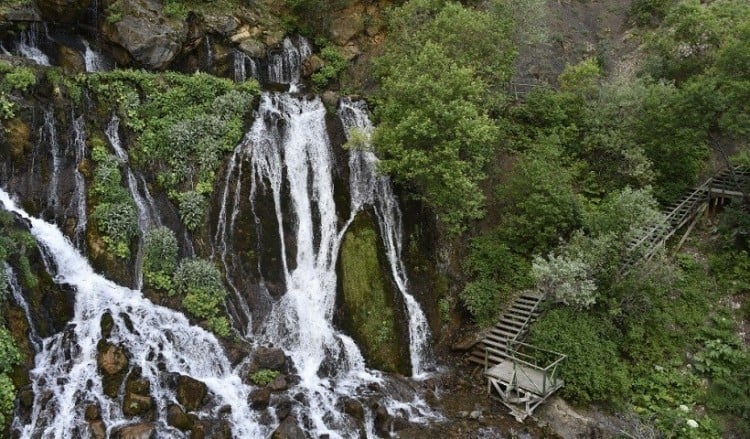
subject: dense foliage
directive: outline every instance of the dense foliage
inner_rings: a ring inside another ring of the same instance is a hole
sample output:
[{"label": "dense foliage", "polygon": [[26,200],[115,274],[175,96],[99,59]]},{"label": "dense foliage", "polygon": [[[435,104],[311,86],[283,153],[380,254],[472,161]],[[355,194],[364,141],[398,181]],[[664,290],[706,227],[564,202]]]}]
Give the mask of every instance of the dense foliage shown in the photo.
[{"label": "dense foliage", "polygon": [[172,230],[166,227],[160,227],[146,232],[144,239],[143,260],[143,272],[144,280],[146,285],[156,289],[161,289],[169,291],[172,287],[172,277],[177,266],[178,246],[177,240]]},{"label": "dense foliage", "polygon": [[173,282],[174,292],[182,297],[182,305],[187,312],[200,319],[204,320],[209,328],[220,336],[228,336],[230,332],[230,325],[226,317],[222,316],[223,302],[227,293],[223,283],[221,274],[214,264],[208,261],[200,259],[186,259],[181,261],[174,274]]},{"label": "dense foliage", "polygon": [[258,92],[258,84],[253,81],[236,84],[228,80],[201,73],[186,75],[174,73],[154,74],[135,71],[115,71],[85,76],[84,80],[104,108],[115,108],[127,127],[135,133],[135,141],[129,152],[135,164],[156,174],[159,185],[180,206],[180,215],[189,229],[194,230],[202,224],[207,205],[206,198],[213,192],[213,183],[223,155],[232,150],[242,137],[244,116],[250,111],[254,99]]},{"label": "dense foliage", "polygon": [[435,210],[441,222],[454,232],[464,230],[468,220],[482,217],[484,209],[484,197],[478,183],[486,177],[485,168],[496,147],[499,131],[497,125],[489,116],[496,103],[487,97],[489,91],[509,78],[514,51],[509,38],[512,23],[501,14],[468,8],[458,3],[435,0],[412,0],[392,12],[389,18],[389,36],[382,55],[377,62],[376,71],[381,87],[375,113],[378,123],[372,140],[381,158],[381,169],[409,187]]}]

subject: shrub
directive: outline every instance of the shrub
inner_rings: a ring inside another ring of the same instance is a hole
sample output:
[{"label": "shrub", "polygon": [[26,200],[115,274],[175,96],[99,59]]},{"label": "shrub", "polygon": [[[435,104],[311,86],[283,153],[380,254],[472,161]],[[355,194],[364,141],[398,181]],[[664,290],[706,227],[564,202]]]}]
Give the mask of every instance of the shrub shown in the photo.
[{"label": "shrub", "polygon": [[166,227],[160,227],[149,231],[145,234],[144,241],[143,267],[145,282],[150,286],[159,289],[170,290],[172,286],[172,277],[177,265],[178,243],[173,231]]},{"label": "shrub", "polygon": [[481,278],[478,280],[468,283],[460,294],[460,298],[475,320],[478,325],[483,327],[491,325],[495,320],[501,308],[503,301],[502,299],[508,294],[507,290],[503,291],[502,286],[493,280],[485,278]]},{"label": "shrub", "polygon": [[338,48],[327,45],[321,49],[320,54],[321,58],[324,62],[323,67],[318,71],[312,74],[311,78],[313,82],[318,89],[322,89],[326,87],[330,81],[338,78],[340,74],[346,67],[348,63]]},{"label": "shrub", "polygon": [[198,228],[202,223],[204,214],[207,204],[207,202],[202,195],[194,191],[191,191],[180,194],[179,199],[179,206],[180,216],[187,229],[192,231]]},{"label": "shrub", "polygon": [[221,274],[214,264],[208,261],[200,259],[188,259],[182,261],[174,274],[174,292],[182,296],[182,304],[186,311],[198,318],[206,320],[208,327],[219,335],[224,336],[229,335],[229,322],[225,317],[219,316],[221,307],[224,299],[227,294],[223,284]]},{"label": "shrub", "polygon": [[563,396],[579,403],[588,403],[594,401],[622,401],[628,393],[629,377],[627,367],[620,361],[617,345],[613,339],[614,330],[607,321],[569,308],[552,310],[543,315],[530,329],[530,343],[545,349],[563,353],[568,356],[561,366],[561,375],[567,384],[561,391]]},{"label": "shrub", "polygon": [[278,371],[267,369],[262,369],[250,375],[250,380],[255,384],[260,386],[264,386],[269,384],[279,375]]},{"label": "shrub", "polygon": [[93,216],[107,246],[118,257],[125,259],[130,257],[130,242],[138,233],[136,209],[132,203],[123,202],[121,203],[103,203],[96,205],[93,212]]}]

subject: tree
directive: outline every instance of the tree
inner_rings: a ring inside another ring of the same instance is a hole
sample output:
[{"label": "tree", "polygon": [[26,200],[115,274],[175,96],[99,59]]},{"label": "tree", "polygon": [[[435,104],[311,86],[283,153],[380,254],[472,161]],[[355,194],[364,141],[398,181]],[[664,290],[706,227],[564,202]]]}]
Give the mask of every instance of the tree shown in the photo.
[{"label": "tree", "polygon": [[510,37],[512,20],[500,14],[471,9],[457,3],[440,0],[412,0],[395,9],[389,16],[389,36],[375,69],[380,85],[375,111],[378,124],[373,136],[373,142],[381,160],[382,170],[410,189],[434,209],[442,223],[455,233],[465,229],[467,221],[482,217],[484,198],[478,184],[485,178],[484,168],[494,150],[498,137],[498,128],[489,115],[498,105],[488,90],[504,86],[512,71],[512,61],[515,55]]}]

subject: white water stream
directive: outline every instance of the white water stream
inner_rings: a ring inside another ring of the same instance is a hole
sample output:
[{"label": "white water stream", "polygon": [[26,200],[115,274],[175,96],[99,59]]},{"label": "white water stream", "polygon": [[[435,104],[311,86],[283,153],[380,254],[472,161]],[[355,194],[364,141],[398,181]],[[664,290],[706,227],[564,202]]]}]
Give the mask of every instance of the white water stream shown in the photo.
[{"label": "white water stream", "polygon": [[431,362],[429,355],[429,345],[430,331],[426,317],[418,303],[408,290],[408,280],[402,257],[402,223],[401,212],[391,186],[390,179],[386,176],[377,174],[378,158],[369,150],[369,140],[373,127],[368,117],[366,103],[343,99],[338,112],[349,138],[353,129],[360,130],[368,142],[362,149],[350,151],[349,165],[350,173],[351,211],[358,211],[368,204],[374,207],[391,270],[394,279],[407,307],[407,313],[409,321],[410,357],[412,368],[412,376],[416,378],[424,377]]},{"label": "white water stream", "polygon": [[153,304],[143,297],[140,292],[117,285],[95,273],[84,257],[78,252],[56,226],[30,216],[16,205],[4,190],[0,190],[0,201],[7,210],[17,213],[31,223],[31,232],[59,268],[54,280],[74,286],[76,293],[75,313],[68,330],[43,340],[43,350],[37,354],[31,376],[35,398],[31,423],[22,427],[21,438],[75,438],[89,436],[83,412],[87,403],[99,403],[102,418],[111,433],[116,427],[135,422],[124,417],[119,403],[103,395],[102,381],[97,365],[97,344],[101,337],[100,319],[107,311],[115,321],[109,341],[124,347],[131,355],[131,366],[140,366],[142,377],[148,380],[157,406],[157,424],[160,438],[183,437],[182,433],[166,425],[166,403],[175,398],[159,368],[161,362],[166,371],[187,375],[204,382],[218,402],[217,407],[228,403],[232,408],[230,418],[234,438],[261,438],[266,436],[270,429],[258,422],[257,414],[248,407],[247,398],[250,390],[232,370],[221,346],[212,334],[190,324],[182,314]]}]

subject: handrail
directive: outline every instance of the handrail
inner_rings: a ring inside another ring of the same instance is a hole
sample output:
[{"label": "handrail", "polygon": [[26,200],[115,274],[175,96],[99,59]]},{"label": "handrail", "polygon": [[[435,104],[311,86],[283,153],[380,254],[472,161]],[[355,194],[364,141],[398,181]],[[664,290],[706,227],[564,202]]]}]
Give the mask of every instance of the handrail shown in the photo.
[{"label": "handrail", "polygon": [[513,338],[508,341],[508,344],[512,344],[516,342],[520,336],[524,333],[525,329],[529,326],[530,320],[533,314],[542,302],[546,299],[547,293],[542,291],[541,292],[541,296],[533,306],[529,312],[526,318],[523,322],[521,327]]}]

